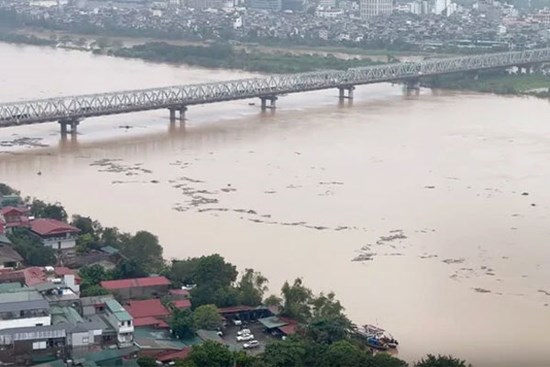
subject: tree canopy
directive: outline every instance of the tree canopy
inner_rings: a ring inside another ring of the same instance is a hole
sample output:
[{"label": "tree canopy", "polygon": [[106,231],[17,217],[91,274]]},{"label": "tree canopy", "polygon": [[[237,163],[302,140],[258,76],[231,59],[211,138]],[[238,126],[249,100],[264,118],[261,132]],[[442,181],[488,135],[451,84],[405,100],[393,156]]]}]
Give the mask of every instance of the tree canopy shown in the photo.
[{"label": "tree canopy", "polygon": [[193,313],[194,326],[198,329],[215,330],[220,327],[222,323],[222,319],[219,313],[218,309],[215,305],[209,304],[211,305],[203,305],[195,309]]},{"label": "tree canopy", "polygon": [[193,337],[195,333],[195,323],[192,312],[188,309],[184,310],[175,309],[169,322],[170,328],[173,335],[179,339],[184,339]]},{"label": "tree canopy", "polygon": [[256,272],[252,269],[246,269],[240,280],[237,286],[239,293],[239,303],[243,305],[256,306],[261,305],[265,293],[268,289],[267,285],[268,281],[260,272]]}]

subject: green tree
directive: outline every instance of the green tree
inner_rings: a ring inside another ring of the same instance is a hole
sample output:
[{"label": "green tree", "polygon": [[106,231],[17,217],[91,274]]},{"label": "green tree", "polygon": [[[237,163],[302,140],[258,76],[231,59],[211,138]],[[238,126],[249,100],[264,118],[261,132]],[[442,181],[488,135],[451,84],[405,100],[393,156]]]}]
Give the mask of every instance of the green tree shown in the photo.
[{"label": "green tree", "polygon": [[247,353],[244,351],[238,351],[234,353],[235,366],[242,367],[261,367],[259,358],[251,355]]},{"label": "green tree", "polygon": [[134,278],[145,277],[149,274],[143,269],[142,265],[134,260],[130,259],[124,259],[118,263],[116,268],[112,270],[110,274],[112,279],[121,279]]},{"label": "green tree", "polygon": [[304,359],[306,355],[306,347],[302,341],[292,338],[282,341],[277,341],[266,345],[265,350],[262,356],[262,360],[269,366],[274,367],[302,367],[304,364]]},{"label": "green tree", "polygon": [[310,304],[312,300],[312,291],[308,288],[304,286],[301,278],[296,278],[291,286],[287,281],[283,285],[281,291],[283,298],[283,306],[281,314],[295,319],[302,322],[309,320],[311,316]]},{"label": "green tree", "polygon": [[155,367],[157,366],[155,358],[154,358],[150,356],[141,356],[143,357],[139,357],[136,362],[141,367]]},{"label": "green tree", "polygon": [[81,284],[82,288],[99,285],[103,281],[111,279],[110,275],[101,265],[95,264],[96,265],[86,266],[82,267],[79,271],[79,274],[81,278]]},{"label": "green tree", "polygon": [[156,236],[146,231],[139,231],[127,241],[123,244],[121,249],[123,254],[129,259],[134,261],[142,266],[145,271],[149,272],[157,272],[161,270],[164,263],[162,255],[163,253],[163,249]]},{"label": "green tree", "polygon": [[225,346],[213,341],[206,341],[199,345],[194,345],[188,357],[191,366],[196,367],[234,367],[234,360],[233,355],[229,349]]},{"label": "green tree", "polygon": [[107,295],[110,293],[105,289],[103,288],[99,285],[91,285],[93,286],[89,286],[82,289],[81,294],[80,292],[81,297],[85,297],[98,296]]},{"label": "green tree", "polygon": [[111,246],[117,248],[121,247],[120,246],[120,239],[121,235],[117,227],[107,227],[102,230],[100,237],[100,241],[103,245],[107,246]]},{"label": "green tree", "polygon": [[258,306],[262,304],[264,294],[268,289],[267,285],[268,281],[260,272],[256,272],[252,269],[246,269],[240,280],[238,284],[237,288],[239,292],[239,303],[245,305],[254,306]]},{"label": "green tree", "polygon": [[215,305],[212,304],[208,305],[203,305],[197,308],[193,313],[194,326],[198,329],[215,330],[221,326],[222,322],[222,318],[219,313],[218,309]]},{"label": "green tree", "polygon": [[89,217],[86,217],[78,215],[73,215],[71,225],[79,229],[81,234],[90,234],[95,240],[99,240],[101,234],[103,229],[101,225],[98,221],[93,220]]},{"label": "green tree", "polygon": [[197,267],[200,258],[189,258],[184,260],[172,260],[170,267],[167,270],[165,275],[171,280],[174,286],[180,286],[188,284],[195,284],[194,277]]},{"label": "green tree", "polygon": [[344,309],[340,302],[335,298],[335,294],[332,292],[326,295],[322,293],[311,301],[312,311],[312,317],[306,328],[306,335],[315,342],[323,344],[331,344],[335,342],[348,339],[350,335],[353,326],[351,322],[344,313]]},{"label": "green tree", "polygon": [[267,306],[270,307],[275,307],[281,310],[283,299],[275,295],[270,295],[265,299],[263,303]]},{"label": "green tree", "polygon": [[174,336],[180,339],[185,339],[193,337],[195,334],[194,320],[192,312],[189,310],[183,310],[175,309],[169,322],[170,328]]},{"label": "green tree", "polygon": [[9,186],[3,183],[0,183],[0,195],[9,195],[18,194],[18,192]]},{"label": "green tree", "polygon": [[405,361],[401,360],[386,353],[378,353],[369,357],[367,360],[367,366],[378,367],[406,367],[409,365]]},{"label": "green tree", "polygon": [[54,250],[48,246],[44,246],[37,237],[33,235],[25,228],[14,228],[12,232],[8,237],[12,243],[14,249],[23,257],[25,265],[34,266],[44,266],[55,265],[57,261]]},{"label": "green tree", "polygon": [[356,346],[347,341],[341,340],[329,346],[325,350],[321,356],[321,360],[319,366],[326,367],[345,367],[364,366],[367,356],[365,352],[361,350]]},{"label": "green tree", "polygon": [[449,356],[440,355],[436,357],[430,354],[429,355],[413,365],[416,367],[465,367],[467,366],[465,361]]},{"label": "green tree", "polygon": [[32,216],[39,218],[48,218],[55,219],[61,221],[67,221],[67,214],[64,208],[60,203],[56,203],[52,204],[46,203],[40,200],[34,199],[31,204],[30,210]]},{"label": "green tree", "polygon": [[223,257],[218,254],[214,254],[212,255],[200,257],[197,264],[193,278],[198,286],[202,286],[206,285],[216,289],[228,287],[236,280],[238,273],[235,266],[225,261]]}]

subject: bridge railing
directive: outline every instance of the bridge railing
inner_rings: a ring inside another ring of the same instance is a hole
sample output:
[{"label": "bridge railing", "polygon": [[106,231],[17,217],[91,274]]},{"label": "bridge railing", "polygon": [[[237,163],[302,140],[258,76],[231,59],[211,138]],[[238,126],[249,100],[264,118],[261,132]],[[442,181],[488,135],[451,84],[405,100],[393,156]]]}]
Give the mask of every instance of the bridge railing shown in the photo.
[{"label": "bridge railing", "polygon": [[342,71],[333,70],[256,78],[170,87],[65,97],[0,104],[0,126],[4,126],[89,117],[138,111],[184,106],[300,92],[388,81],[394,81],[425,76],[472,70],[506,67],[544,62],[550,62],[550,48],[542,49],[481,55],[388,64],[354,68]]}]

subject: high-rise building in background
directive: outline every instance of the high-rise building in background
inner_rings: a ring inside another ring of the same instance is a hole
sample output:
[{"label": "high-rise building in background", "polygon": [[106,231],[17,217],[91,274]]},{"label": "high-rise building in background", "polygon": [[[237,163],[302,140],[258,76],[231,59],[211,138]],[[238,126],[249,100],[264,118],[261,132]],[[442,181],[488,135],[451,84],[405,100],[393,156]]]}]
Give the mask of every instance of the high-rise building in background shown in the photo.
[{"label": "high-rise building in background", "polygon": [[361,18],[365,19],[381,15],[388,15],[392,13],[393,9],[393,0],[360,0],[360,10]]},{"label": "high-rise building in background", "polygon": [[281,11],[282,9],[282,0],[247,0],[246,3],[249,8],[261,10],[277,11]]}]

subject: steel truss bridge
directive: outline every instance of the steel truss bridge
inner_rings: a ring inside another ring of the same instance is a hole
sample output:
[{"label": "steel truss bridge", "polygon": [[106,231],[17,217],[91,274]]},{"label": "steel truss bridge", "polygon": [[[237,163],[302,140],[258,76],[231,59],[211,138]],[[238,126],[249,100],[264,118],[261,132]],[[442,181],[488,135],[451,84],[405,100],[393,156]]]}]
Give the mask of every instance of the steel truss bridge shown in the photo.
[{"label": "steel truss bridge", "polygon": [[278,95],[334,88],[340,89],[340,98],[352,98],[354,86],[373,83],[395,81],[403,81],[407,83],[418,83],[419,78],[450,73],[517,66],[523,67],[543,63],[550,62],[550,48],[523,51],[498,53],[472,56],[434,59],[417,62],[406,62],[354,68],[343,71],[323,71],[218,82],[108,93],[64,97],[0,104],[0,127],[58,121],[61,125],[62,132],[66,132],[69,124],[74,132],[79,122],[82,118],[159,109],[169,109],[171,121],[175,119],[176,110],[180,112],[180,118],[183,120],[187,106],[227,101],[255,98],[260,98],[262,102],[262,109],[274,107]]}]

